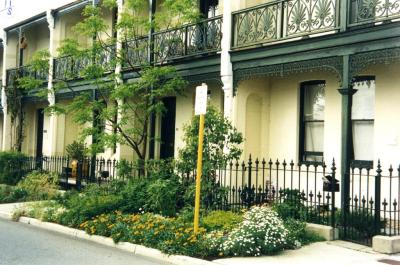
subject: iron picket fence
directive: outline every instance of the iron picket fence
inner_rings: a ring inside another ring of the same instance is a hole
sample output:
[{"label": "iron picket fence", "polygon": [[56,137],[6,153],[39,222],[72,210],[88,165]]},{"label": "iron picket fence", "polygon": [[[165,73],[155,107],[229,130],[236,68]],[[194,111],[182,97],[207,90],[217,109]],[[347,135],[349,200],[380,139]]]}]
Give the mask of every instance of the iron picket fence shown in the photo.
[{"label": "iron picket fence", "polygon": [[[332,181],[339,178],[334,160],[331,164],[309,162],[297,163],[293,161],[280,160],[254,160],[250,157],[247,161],[233,161],[221,166],[217,166],[206,176],[201,178],[211,180],[212,185],[202,193],[202,207],[210,209],[216,209],[238,211],[257,205],[266,204],[277,208],[287,216],[313,223],[327,225],[338,228],[340,238],[368,245],[372,245],[372,236],[377,235],[386,235],[391,236],[400,235],[400,212],[398,203],[400,196],[400,165],[397,169],[389,165],[382,165],[380,161],[376,162],[376,167],[371,163],[352,163],[349,172],[349,186],[350,193],[346,203],[342,204],[340,195],[344,184]],[[123,161],[93,157],[87,157],[78,162],[76,177],[71,172],[71,159],[65,156],[26,157],[20,168],[14,169],[27,173],[34,170],[40,170],[60,174],[60,187],[67,189],[74,188],[78,189],[91,183],[105,183],[115,180],[123,180],[144,178],[148,176],[148,170],[165,170],[165,164],[152,161],[144,163]],[[187,188],[195,183],[196,170],[188,172],[180,172],[172,165],[171,171],[178,175]],[[119,169],[121,163],[125,163],[128,173],[122,174]]]}]

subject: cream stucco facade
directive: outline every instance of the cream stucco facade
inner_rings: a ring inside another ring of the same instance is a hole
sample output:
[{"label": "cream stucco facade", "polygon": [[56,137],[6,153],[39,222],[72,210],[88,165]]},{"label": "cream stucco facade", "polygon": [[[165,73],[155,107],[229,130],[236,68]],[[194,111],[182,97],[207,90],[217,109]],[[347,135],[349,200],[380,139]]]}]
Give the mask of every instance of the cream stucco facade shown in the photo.
[{"label": "cream stucco facade", "polygon": [[[300,86],[303,81],[325,80],[325,98],[323,148],[323,157],[325,161],[340,161],[342,157],[342,111],[343,113],[342,96],[338,91],[342,86],[339,76],[331,71],[317,70],[306,70],[299,73],[268,75],[264,77],[246,78],[234,84],[235,72],[231,57],[241,51],[232,47],[233,29],[232,12],[274,1],[258,0],[248,0],[238,1],[220,0],[216,15],[224,17],[221,27],[222,37],[220,50],[216,53],[220,66],[220,82],[205,80],[209,87],[211,104],[217,106],[244,136],[242,160],[249,157],[258,158],[300,161],[299,149],[300,141]],[[396,85],[400,82],[398,73],[399,63],[383,65],[379,64],[371,67],[358,74],[374,76],[376,88],[374,105],[375,111],[372,145],[373,145],[373,160],[381,159],[385,165],[398,163],[400,155],[400,125],[397,121],[397,103],[400,98],[400,91]],[[82,20],[82,6],[56,17],[52,26],[52,13],[48,12],[47,23],[42,21],[24,29],[27,45],[24,51],[24,64],[28,62],[34,52],[43,49],[50,49],[52,58],[58,57],[57,50],[63,40],[70,38],[76,39],[83,48],[90,44],[90,38],[78,37],[73,31],[73,26]],[[75,123],[71,115],[66,114],[50,117],[46,114],[44,118],[43,133],[43,155],[65,155],[65,147],[79,137],[80,128]],[[195,81],[185,88],[183,95],[176,95],[175,124],[171,124],[175,131],[174,144],[174,152],[175,158],[183,146],[183,129],[193,116],[195,86],[203,82]],[[38,110],[54,103],[55,99],[50,97],[48,102],[37,103],[31,102],[24,107],[26,128],[24,138],[23,151],[33,156],[36,152]],[[18,29],[8,32],[4,50],[3,79],[5,78],[5,69],[16,67],[18,63],[19,36]],[[108,149],[98,156],[119,159],[135,159],[132,149],[125,145],[118,145],[116,151]],[[114,22],[114,12],[104,10],[103,14],[108,26],[108,35],[112,34],[112,27]],[[7,125],[2,128],[3,149],[9,148],[4,140],[9,133]],[[156,138],[161,132],[160,117],[156,117]],[[295,41],[300,39],[285,39],[279,44],[292,42],[293,51],[297,47]],[[160,142],[155,142],[155,157],[160,155]],[[267,48],[260,44],[256,49],[264,49],[266,53],[272,44],[268,43]],[[156,12],[161,9],[162,1],[157,3]],[[115,72],[119,73],[122,69],[117,65]],[[6,115],[2,118],[5,122],[10,118]],[[124,1],[119,1],[121,10]],[[49,82],[50,90],[53,82]],[[64,100],[65,105],[70,101]],[[86,141],[90,145],[90,138]],[[273,58],[275,62],[280,60]]]}]

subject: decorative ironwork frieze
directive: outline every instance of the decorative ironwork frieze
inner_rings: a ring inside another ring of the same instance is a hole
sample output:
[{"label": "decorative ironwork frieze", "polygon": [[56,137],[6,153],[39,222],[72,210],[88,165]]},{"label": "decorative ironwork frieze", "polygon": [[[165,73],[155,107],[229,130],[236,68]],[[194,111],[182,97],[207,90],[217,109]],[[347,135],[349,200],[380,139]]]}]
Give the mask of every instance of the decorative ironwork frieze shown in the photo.
[{"label": "decorative ironwork frieze", "polygon": [[394,19],[400,17],[400,0],[351,0],[351,7],[350,26],[368,23]]},{"label": "decorative ironwork frieze", "polygon": [[335,57],[331,57],[294,62],[278,64],[268,65],[260,67],[244,69],[239,69],[234,71],[234,89],[236,89],[241,81],[246,80],[254,79],[264,77],[282,77],[287,75],[307,72],[320,71],[327,71],[333,73],[337,76],[339,83],[342,79],[342,60],[340,56]]},{"label": "decorative ironwork frieze", "polygon": [[202,74],[191,76],[185,77],[186,80],[191,84],[199,84],[205,82],[214,82],[222,86],[223,86],[223,81],[222,83],[220,72],[216,72],[212,73]]},{"label": "decorative ironwork frieze", "polygon": [[332,30],[336,29],[338,22],[338,0],[282,0],[271,2],[251,8],[239,11],[233,14],[233,47],[237,48],[256,44],[269,42],[290,37],[303,36]]},{"label": "decorative ironwork frieze", "polygon": [[381,64],[385,65],[393,63],[400,63],[400,47],[397,48],[384,49],[355,54],[350,56],[350,72],[349,76],[351,78],[359,74],[365,69],[371,66]]}]

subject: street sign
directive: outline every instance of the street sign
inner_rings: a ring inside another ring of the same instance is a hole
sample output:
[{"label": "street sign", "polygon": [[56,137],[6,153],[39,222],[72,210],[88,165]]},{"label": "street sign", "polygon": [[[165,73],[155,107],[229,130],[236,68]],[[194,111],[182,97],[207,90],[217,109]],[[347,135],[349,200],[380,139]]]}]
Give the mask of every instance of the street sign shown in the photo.
[{"label": "street sign", "polygon": [[199,115],[206,114],[207,102],[207,96],[208,88],[207,84],[203,83],[201,86],[197,86],[196,89],[195,108],[195,115]]}]

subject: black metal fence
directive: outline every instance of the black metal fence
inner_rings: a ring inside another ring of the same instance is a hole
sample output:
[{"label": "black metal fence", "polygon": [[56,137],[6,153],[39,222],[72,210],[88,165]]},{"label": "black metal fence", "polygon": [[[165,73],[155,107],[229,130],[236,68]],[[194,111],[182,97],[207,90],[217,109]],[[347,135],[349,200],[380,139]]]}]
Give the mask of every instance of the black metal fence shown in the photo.
[{"label": "black metal fence", "polygon": [[[256,205],[267,204],[274,206],[283,215],[313,223],[333,226],[339,229],[340,238],[371,246],[373,235],[400,235],[400,212],[398,204],[400,196],[400,165],[396,170],[390,165],[383,166],[379,161],[374,169],[372,164],[353,164],[349,170],[349,180],[348,187],[350,192],[348,200],[342,209],[340,200],[343,184],[335,182],[339,178],[334,160],[329,166],[324,163],[295,163],[291,161],[254,160],[250,159],[242,162],[232,162],[224,166],[217,167],[211,171],[210,176],[202,176],[212,180],[213,185],[207,192],[202,193],[204,206],[210,208],[236,211]],[[104,183],[116,179],[125,180],[135,178],[143,178],[148,175],[144,169],[150,165],[134,162],[121,161],[99,158],[86,158],[79,162],[74,173],[71,159],[63,156],[51,157],[28,157],[20,170],[27,172],[34,170],[41,170],[58,173],[60,177],[60,185],[66,189],[74,187],[79,188],[90,183]],[[180,172],[172,166],[172,170],[188,185],[193,184],[196,171]],[[121,163],[125,163],[125,174],[120,169]],[[149,166],[153,167],[157,164],[160,169],[166,166],[158,163]]]}]

